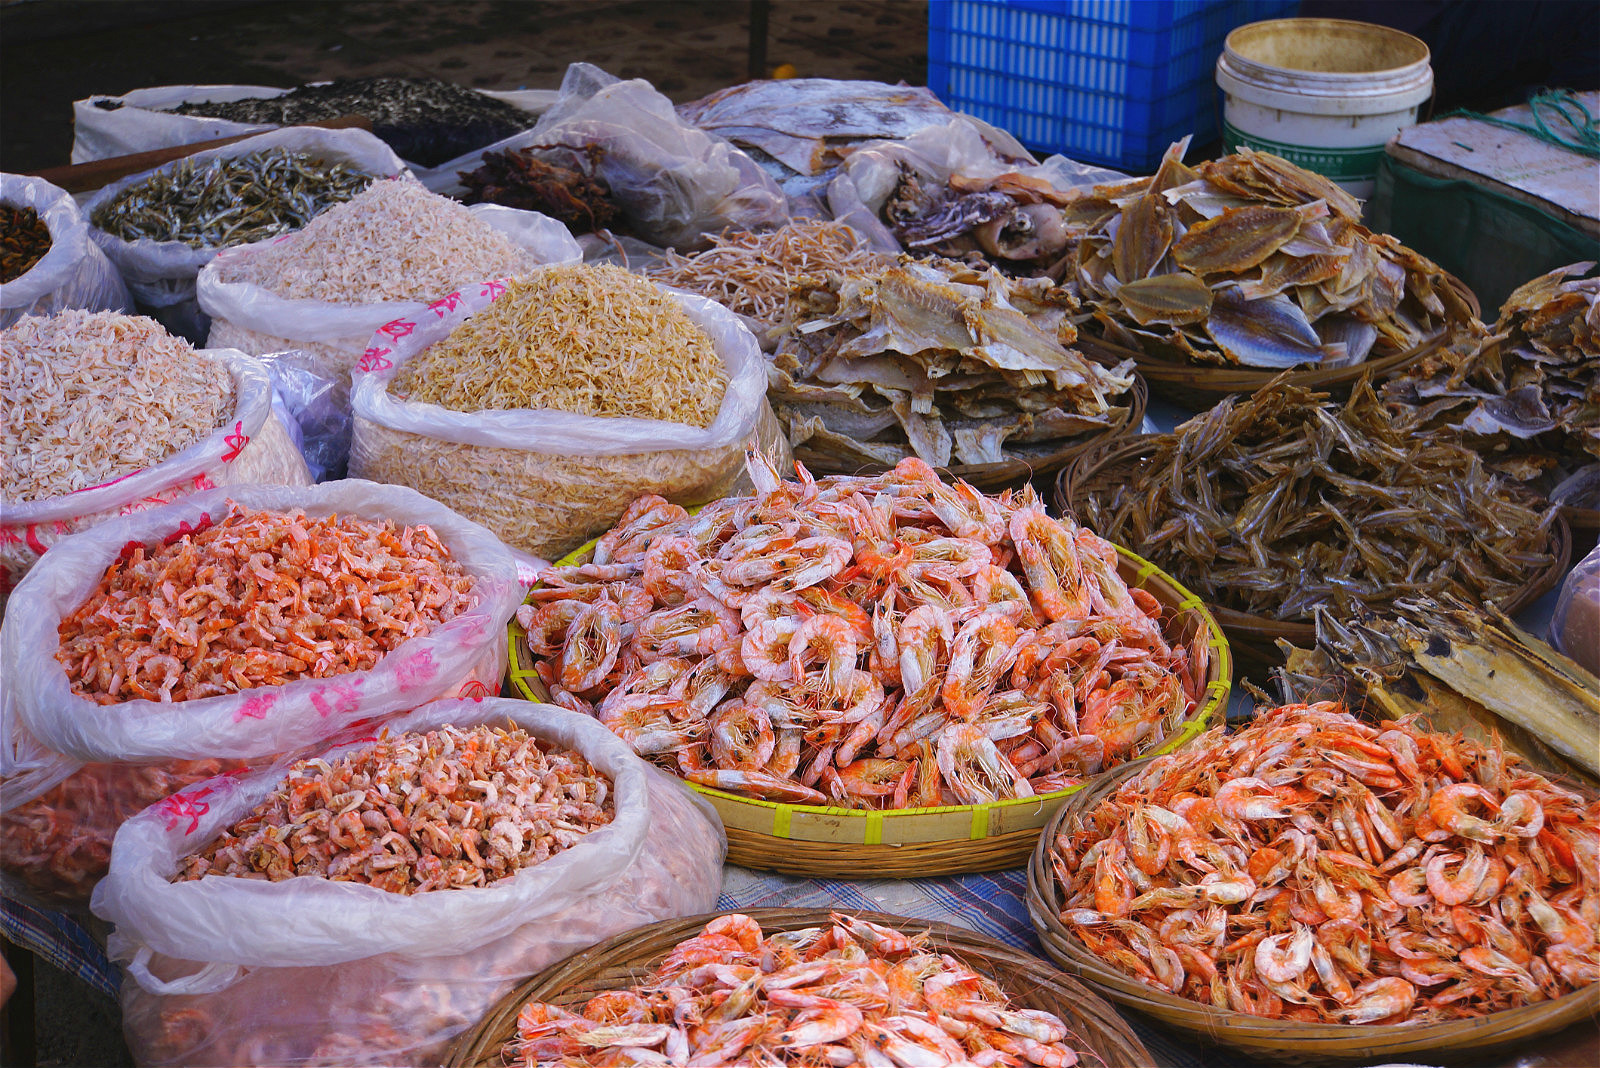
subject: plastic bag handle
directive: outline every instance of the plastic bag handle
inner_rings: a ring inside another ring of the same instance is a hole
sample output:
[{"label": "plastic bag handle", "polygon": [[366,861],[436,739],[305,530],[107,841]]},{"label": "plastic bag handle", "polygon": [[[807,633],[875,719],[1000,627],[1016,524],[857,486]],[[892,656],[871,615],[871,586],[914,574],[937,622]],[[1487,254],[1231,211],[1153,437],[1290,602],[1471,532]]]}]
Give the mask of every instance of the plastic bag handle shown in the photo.
[{"label": "plastic bag handle", "polygon": [[217,993],[233,985],[243,975],[243,969],[237,965],[220,962],[207,963],[200,971],[168,982],[157,978],[147,967],[153,953],[148,946],[141,946],[126,967],[128,972],[146,992],[161,996]]}]

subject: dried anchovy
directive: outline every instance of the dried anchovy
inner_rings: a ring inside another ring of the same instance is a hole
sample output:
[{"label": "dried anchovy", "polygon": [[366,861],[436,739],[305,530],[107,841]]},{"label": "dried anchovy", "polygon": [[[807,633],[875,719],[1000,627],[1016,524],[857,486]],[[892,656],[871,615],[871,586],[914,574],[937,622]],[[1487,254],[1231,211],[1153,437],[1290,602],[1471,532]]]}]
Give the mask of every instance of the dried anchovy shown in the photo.
[{"label": "dried anchovy", "polygon": [[0,205],[0,284],[11,282],[28,272],[51,248],[52,240],[49,232],[34,208]]},{"label": "dried anchovy", "polygon": [[1388,606],[1398,599],[1453,594],[1475,603],[1503,601],[1553,559],[1548,547],[1553,512],[1522,487],[1493,477],[1476,453],[1449,439],[1422,432],[1414,416],[1388,414],[1364,378],[1342,408],[1327,402],[1327,395],[1288,385],[1281,378],[1243,402],[1231,397],[1162,437],[1138,471],[1091,490],[1078,518],[1103,536],[1134,549],[1218,605],[1282,620],[1309,621],[1314,607],[1326,603],[1342,614]]},{"label": "dried anchovy", "polygon": [[353,198],[378,177],[342,162],[323,163],[311,155],[276,148],[232,158],[214,158],[203,163],[192,158],[124,190],[118,197],[96,209],[91,220],[98,229],[126,240],[180,241],[194,248],[220,248],[268,239],[302,228],[324,210]]},{"label": "dried anchovy", "polygon": [[557,219],[577,234],[613,228],[623,215],[606,185],[576,170],[547,162],[537,157],[533,148],[484,153],[482,167],[470,172],[458,172],[467,193],[461,198],[466,204],[495,203],[523,210],[537,211]]},{"label": "dried anchovy", "polygon": [[261,124],[293,125],[355,114],[371,119],[373,132],[404,158],[429,168],[533,126],[534,116],[509,103],[465,87],[432,78],[405,77],[335,78],[322,85],[303,85],[279,97],[185,103],[171,109],[171,113]]}]

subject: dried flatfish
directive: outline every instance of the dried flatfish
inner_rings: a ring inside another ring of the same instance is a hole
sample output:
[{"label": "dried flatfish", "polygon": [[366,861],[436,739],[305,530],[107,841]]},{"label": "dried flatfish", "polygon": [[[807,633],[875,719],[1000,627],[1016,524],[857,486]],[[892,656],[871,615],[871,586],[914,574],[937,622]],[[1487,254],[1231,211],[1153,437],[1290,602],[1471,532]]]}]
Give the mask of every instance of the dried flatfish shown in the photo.
[{"label": "dried flatfish", "polygon": [[1179,325],[1204,321],[1211,310],[1214,300],[1212,289],[1192,274],[1179,272],[1146,278],[1124,284],[1117,293],[1117,298],[1132,319],[1140,325],[1161,324]]},{"label": "dried flatfish", "polygon": [[1252,367],[1288,368],[1346,354],[1335,345],[1324,345],[1300,308],[1283,295],[1248,300],[1240,286],[1227,286],[1216,292],[1210,315],[1205,320],[1205,330],[1231,362]]},{"label": "dried flatfish", "polygon": [[1122,216],[1113,249],[1113,265],[1117,278],[1126,284],[1147,278],[1167,253],[1174,239],[1173,223],[1159,195],[1145,195],[1135,200],[1122,209]]},{"label": "dried flatfish", "polygon": [[1295,209],[1255,205],[1226,210],[1218,218],[1197,222],[1172,248],[1173,260],[1181,266],[1197,274],[1225,271],[1244,271],[1259,264],[1299,232],[1303,219]]}]

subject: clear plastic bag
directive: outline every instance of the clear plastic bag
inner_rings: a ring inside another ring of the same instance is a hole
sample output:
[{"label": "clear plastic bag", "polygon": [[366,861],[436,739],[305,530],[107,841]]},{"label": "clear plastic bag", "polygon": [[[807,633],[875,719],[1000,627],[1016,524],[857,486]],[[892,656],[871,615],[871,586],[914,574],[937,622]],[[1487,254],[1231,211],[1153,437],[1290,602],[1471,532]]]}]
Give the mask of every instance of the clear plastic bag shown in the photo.
[{"label": "clear plastic bag", "polygon": [[539,157],[582,172],[604,183],[626,216],[630,228],[638,237],[658,245],[683,248],[702,243],[705,234],[730,229],[759,229],[783,224],[788,215],[783,191],[746,153],[680,119],[671,101],[642,79],[623,81],[588,63],[573,63],[565,74],[558,99],[543,113],[535,127],[438,167],[425,183],[436,192],[453,193],[464,190],[456,175],[481,167],[484,153],[536,146]]},{"label": "clear plastic bag", "polygon": [[70,194],[43,179],[23,175],[0,173],[0,204],[20,208],[33,208],[50,233],[51,247],[26,273],[0,287],[0,329],[27,315],[45,316],[67,309],[133,311],[133,303],[127,287],[104,253],[90,240],[87,220]]},{"label": "clear plastic bag", "polygon": [[537,737],[580,752],[614,781],[615,819],[549,860],[488,886],[406,895],[311,876],[273,882],[217,876],[171,884],[179,863],[249,811],[283,779],[284,768],[200,784],[126,822],[116,840],[110,873],[94,893],[93,912],[116,925],[108,949],[129,971],[122,988],[125,1034],[140,1065],[437,1064],[447,1042],[473,1024],[520,979],[608,937],[665,918],[707,911],[715,904],[726,842],[715,811],[679,782],[648,766],[596,720],[550,706],[494,699],[434,703],[388,724],[392,733],[512,721]]},{"label": "clear plastic bag", "polygon": [[46,551],[64,538],[136,511],[156,507],[202,490],[243,483],[261,483],[304,486],[311,482],[302,453],[273,411],[270,375],[260,362],[237,351],[209,349],[199,354],[226,362],[235,387],[235,407],[232,417],[207,437],[152,466],[121,476],[110,483],[35,502],[0,502],[0,594],[9,599],[10,591],[36,564]]},{"label": "clear plastic bag", "polygon": [[345,477],[352,429],[348,382],[320,374],[321,362],[315,357],[297,350],[262,355],[261,362],[267,366],[272,378],[276,405],[280,403],[293,421],[299,433],[299,443],[312,479],[317,482],[337,480]]},{"label": "clear plastic bag", "polygon": [[191,160],[230,159],[275,148],[307,153],[326,162],[346,162],[364,171],[381,176],[399,175],[407,168],[387,145],[367,130],[297,127],[264,133],[121,179],[97,192],[82,209],[85,218],[91,220],[91,237],[112,261],[138,304],[161,313],[163,323],[183,327],[182,334],[197,342],[204,342],[201,314],[196,298],[196,278],[201,268],[217,254],[218,248],[195,248],[181,241],[126,240],[92,227],[93,212],[117,199],[125,190]]},{"label": "clear plastic bag", "polygon": [[1597,546],[1573,568],[1564,581],[1549,626],[1550,644],[1594,674],[1600,675],[1600,546]]},{"label": "clear plastic bag", "polygon": [[442,339],[505,291],[496,282],[464,289],[449,312],[399,320],[376,332],[354,376],[352,402],[355,418],[349,469],[355,476],[412,486],[490,527],[513,548],[554,559],[611,526],[638,495],[653,492],[679,503],[698,504],[732,493],[743,483],[743,447],[753,439],[783,466],[789,463],[787,442],[766,401],[767,365],[753,336],[734,314],[702,297],[668,289],[710,338],[730,378],[720,410],[709,428],[646,419],[593,417],[552,410],[461,411],[395,399],[386,389],[400,365]]},{"label": "clear plastic bag", "polygon": [[[314,745],[357,721],[386,717],[439,698],[497,692],[505,664],[506,626],[522,595],[515,559],[490,532],[407,488],[351,480],[304,487],[244,485],[196,493],[159,508],[111,520],[56,545],[14,591],[0,639],[0,664],[7,682],[0,699],[9,702],[21,725],[47,749],[84,761],[153,762],[208,758],[257,759]],[[312,678],[189,701],[163,703],[139,699],[104,705],[75,694],[55,658],[60,620],[81,605],[128,542],[149,543],[226,513],[230,499],[248,507],[285,511],[299,507],[312,517],[339,514],[406,525],[428,524],[473,580],[474,607],[393,649],[369,670],[320,679]]]}]

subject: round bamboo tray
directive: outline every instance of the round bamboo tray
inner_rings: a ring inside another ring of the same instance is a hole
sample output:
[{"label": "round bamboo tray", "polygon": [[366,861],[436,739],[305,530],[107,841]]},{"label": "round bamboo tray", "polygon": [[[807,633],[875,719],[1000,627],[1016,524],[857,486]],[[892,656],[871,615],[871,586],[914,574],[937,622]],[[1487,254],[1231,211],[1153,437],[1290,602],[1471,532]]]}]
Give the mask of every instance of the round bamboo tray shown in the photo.
[{"label": "round bamboo tray", "polygon": [[[1149,387],[1137,371],[1127,396],[1129,402],[1124,416],[1105,430],[1062,440],[1059,447],[1027,460],[1018,458],[997,463],[954,465],[937,469],[945,478],[963,480],[986,492],[996,492],[1038,478],[1052,475],[1086,450],[1138,434],[1143,423],[1148,403]],[[869,476],[888,470],[888,465],[847,461],[833,454],[802,445],[793,447],[794,457],[817,476],[836,474]],[[1115,363],[1120,359],[1099,359],[1098,362]]]},{"label": "round bamboo tray", "polygon": [[[1061,1019],[1073,1033],[1069,1040],[1085,1056],[1079,1063],[1091,1064],[1096,1058],[1107,1068],[1144,1068],[1155,1060],[1113,1008],[1084,985],[1038,958],[971,931],[945,924],[874,912],[852,912],[863,919],[912,933],[927,932],[931,947],[957,957],[975,971],[994,980],[1019,1007],[1049,1011]],[[500,1048],[516,1034],[516,1021],[522,1006],[531,1000],[558,1004],[576,1011],[595,994],[627,988],[643,981],[677,944],[696,933],[720,912],[659,922],[613,938],[549,968],[518,986],[458,1041],[446,1063],[449,1068],[501,1068]],[[772,909],[747,910],[766,931],[792,931],[829,924],[828,910]]]},{"label": "round bamboo tray", "polygon": [[[1059,515],[1081,516],[1090,492],[1105,485],[1142,484],[1147,477],[1146,460],[1166,435],[1150,435],[1119,442],[1085,452],[1060,471],[1053,501]],[[1284,621],[1208,603],[1207,608],[1226,633],[1236,657],[1253,665],[1272,667],[1283,664],[1283,655],[1275,643],[1281,639],[1306,649],[1315,644],[1315,626],[1308,622]],[[1572,535],[1565,518],[1559,513],[1551,527],[1549,547],[1554,559],[1544,568],[1527,579],[1511,596],[1498,603],[1499,609],[1513,616],[1562,581],[1570,563]]]},{"label": "round bamboo tray", "polygon": [[1042,945],[1050,957],[1118,1004],[1145,1014],[1174,1029],[1275,1062],[1312,1065],[1351,1060],[1379,1063],[1427,1057],[1447,1060],[1465,1058],[1483,1064],[1485,1054],[1518,1046],[1600,1013],[1600,983],[1556,999],[1471,1019],[1419,1025],[1385,1025],[1315,1024],[1221,1010],[1157,989],[1111,967],[1087,948],[1060,918],[1061,897],[1050,855],[1054,840],[1066,821],[1091,810],[1137,770],[1118,768],[1066,802],[1043,832],[1029,864],[1028,910]]},{"label": "round bamboo tray", "polygon": [[[1286,372],[1264,368],[1198,364],[1180,356],[1151,349],[1131,348],[1086,332],[1081,335],[1077,344],[1084,352],[1106,360],[1133,359],[1153,393],[1187,407],[1205,409],[1229,394],[1251,394]],[[1400,371],[1439,347],[1449,338],[1455,324],[1447,323],[1421,344],[1409,350],[1346,367],[1287,371],[1288,383],[1345,397],[1361,374],[1372,373],[1374,381]],[[1462,281],[1447,273],[1444,279],[1477,318],[1481,309],[1477,298]],[[1093,319],[1085,323],[1085,329],[1092,328]]]},{"label": "round bamboo tray", "polygon": [[[755,799],[696,784],[687,784],[717,808],[728,837],[728,864],[803,876],[913,878],[998,870],[1022,865],[1032,850],[1039,832],[1065,798],[1085,784],[1044,795],[981,804],[870,811],[829,806],[791,804]],[[1197,597],[1146,560],[1118,546],[1120,575],[1129,585],[1145,588],[1163,604],[1164,629],[1170,640],[1191,643],[1202,635],[1211,655],[1200,704],[1194,714],[1146,758],[1178,748],[1226,716],[1233,672],[1232,656],[1223,631]],[[528,700],[548,702],[550,694],[537,674],[521,628],[514,619],[509,626],[509,680],[517,693]],[[585,563],[593,549],[586,545],[561,563]]]}]

